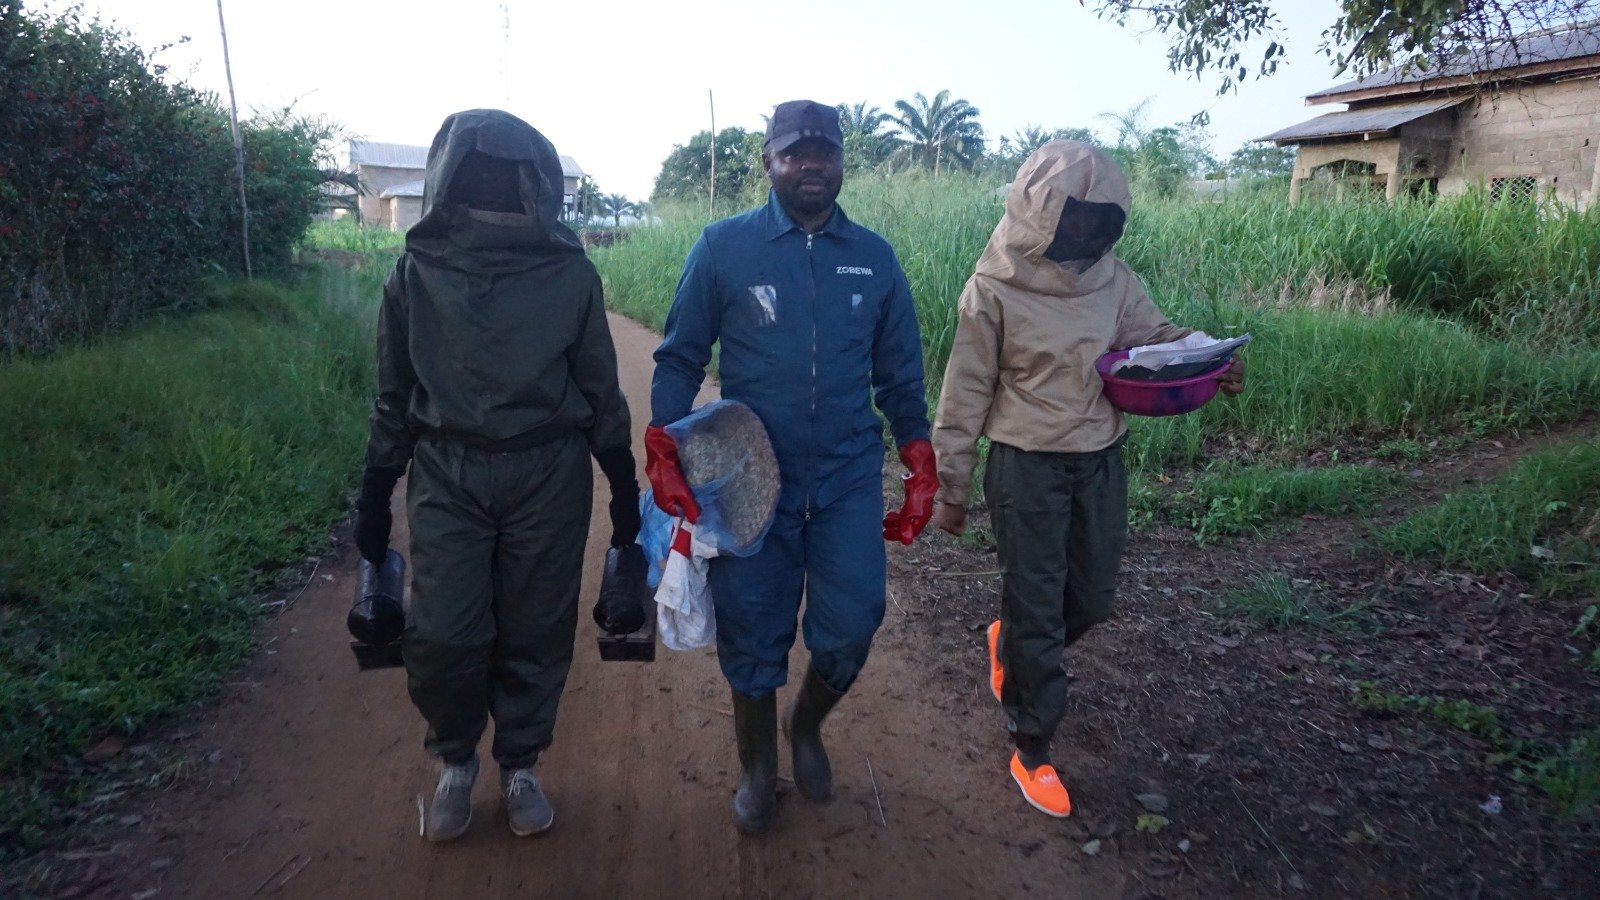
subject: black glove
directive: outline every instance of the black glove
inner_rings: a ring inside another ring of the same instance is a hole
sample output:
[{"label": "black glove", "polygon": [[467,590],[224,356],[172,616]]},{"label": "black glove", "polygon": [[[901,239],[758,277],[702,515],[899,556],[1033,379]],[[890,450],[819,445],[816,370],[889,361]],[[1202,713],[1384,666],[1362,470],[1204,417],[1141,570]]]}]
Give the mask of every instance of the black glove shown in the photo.
[{"label": "black glove", "polygon": [[612,527],[610,546],[617,547],[629,545],[637,542],[641,524],[639,508],[640,492],[636,474],[636,461],[629,447],[621,447],[595,453],[595,457],[608,481],[611,495],[609,510]]},{"label": "black glove", "polygon": [[360,555],[377,566],[382,566],[386,559],[392,525],[390,502],[394,487],[403,473],[399,470],[369,466],[364,472],[360,496],[356,504],[355,541]]}]

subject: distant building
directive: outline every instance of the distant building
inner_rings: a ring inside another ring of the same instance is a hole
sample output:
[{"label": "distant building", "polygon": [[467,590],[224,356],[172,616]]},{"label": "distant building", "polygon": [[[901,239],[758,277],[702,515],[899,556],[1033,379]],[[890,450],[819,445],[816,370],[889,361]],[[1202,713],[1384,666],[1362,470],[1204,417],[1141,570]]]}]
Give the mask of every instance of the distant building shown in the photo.
[{"label": "distant building", "polygon": [[[360,221],[364,224],[404,231],[420,219],[428,147],[349,140],[347,171],[358,173],[362,187],[358,202]],[[571,211],[581,183],[586,174],[572,157],[562,154],[564,209]]]},{"label": "distant building", "polygon": [[383,191],[379,198],[379,217],[377,222],[380,226],[399,231],[406,231],[421,218],[424,192],[424,182],[420,179],[391,187]]},{"label": "distant building", "polygon": [[1322,180],[1380,189],[1391,199],[1403,193],[1462,193],[1472,184],[1485,184],[1496,199],[1551,196],[1577,207],[1600,201],[1600,21],[1528,34],[1427,71],[1385,72],[1309,95],[1307,104],[1344,103],[1347,108],[1278,131],[1260,140],[1298,147],[1289,200],[1298,201],[1305,186]]}]

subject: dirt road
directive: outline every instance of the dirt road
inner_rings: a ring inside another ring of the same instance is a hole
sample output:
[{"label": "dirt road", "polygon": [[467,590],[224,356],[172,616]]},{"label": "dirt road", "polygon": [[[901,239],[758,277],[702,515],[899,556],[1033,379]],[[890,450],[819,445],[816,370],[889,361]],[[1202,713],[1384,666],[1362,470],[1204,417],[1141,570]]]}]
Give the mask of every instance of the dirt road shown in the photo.
[{"label": "dirt road", "polygon": [[[505,826],[491,765],[478,785],[472,830],[459,842],[436,847],[419,838],[418,795],[431,792],[435,769],[421,749],[422,723],[406,698],[402,671],[356,672],[342,619],[353,589],[357,558],[348,546],[322,562],[306,590],[266,632],[264,648],[205,719],[187,726],[196,768],[137,821],[119,877],[101,887],[107,895],[178,897],[782,897],[1121,896],[1130,886],[1102,869],[1086,882],[1078,852],[1058,824],[1023,808],[1003,774],[1007,748],[997,726],[989,745],[975,746],[969,728],[947,728],[950,717],[993,716],[973,671],[970,691],[934,685],[970,681],[928,676],[953,664],[926,653],[894,602],[867,670],[825,730],[836,770],[837,798],[825,807],[786,795],[772,834],[742,840],[731,823],[729,805],[737,770],[727,689],[711,652],[660,653],[653,664],[602,663],[588,611],[607,532],[603,489],[596,498],[576,656],[560,712],[555,743],[537,768],[557,810],[554,828],[543,837],[516,839]],[[646,422],[653,334],[626,320],[613,317],[624,389],[633,404],[636,448]],[[402,504],[397,504],[396,546],[406,545]],[[791,686],[806,663],[803,648],[793,654]]]}]

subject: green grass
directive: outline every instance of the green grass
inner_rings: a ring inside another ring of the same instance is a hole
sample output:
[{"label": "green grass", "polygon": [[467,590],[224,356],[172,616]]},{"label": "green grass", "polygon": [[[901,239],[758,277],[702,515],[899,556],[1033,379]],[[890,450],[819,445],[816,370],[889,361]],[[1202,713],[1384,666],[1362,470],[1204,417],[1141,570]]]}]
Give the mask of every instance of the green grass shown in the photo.
[{"label": "green grass", "polygon": [[1202,316],[1171,315],[1215,333],[1251,332],[1257,338],[1244,355],[1248,368],[1246,393],[1237,398],[1220,398],[1190,416],[1133,420],[1127,454],[1135,470],[1160,471],[1166,464],[1195,460],[1208,437],[1224,433],[1253,437],[1269,445],[1292,450],[1334,445],[1343,437],[1420,437],[1463,430],[1483,431],[1514,425],[1547,425],[1572,419],[1600,405],[1600,352],[1589,350],[1538,356],[1449,320],[1392,311],[1378,314],[1275,308],[1240,313],[1219,326]]},{"label": "green grass", "polygon": [[1379,547],[1407,559],[1422,559],[1483,574],[1514,572],[1534,579],[1547,589],[1559,590],[1585,584],[1594,590],[1600,570],[1600,547],[1581,531],[1600,519],[1600,444],[1582,441],[1546,449],[1526,457],[1510,472],[1491,483],[1449,496],[1439,504],[1417,512],[1376,536]]},{"label": "green grass", "polygon": [[1547,794],[1563,818],[1600,826],[1600,729],[1590,727],[1559,744],[1511,736],[1495,708],[1469,700],[1392,692],[1371,681],[1356,682],[1350,701],[1359,709],[1378,718],[1394,718],[1411,712],[1422,713],[1443,724],[1484,739],[1495,748],[1485,761],[1494,766],[1509,765],[1512,778],[1521,783],[1531,785]]},{"label": "green grass", "polygon": [[[1208,439],[1227,432],[1291,450],[1328,445],[1348,436],[1424,443],[1429,436],[1565,421],[1600,405],[1600,283],[1600,209],[1577,213],[1487,202],[1476,194],[1426,203],[1305,202],[1291,210],[1272,196],[1258,195],[1217,203],[1138,203],[1120,250],[1172,320],[1222,335],[1251,331],[1248,388],[1242,398],[1217,400],[1192,416],[1133,420],[1127,456],[1134,471],[1147,474],[1200,459]],[[1003,208],[995,185],[978,177],[853,176],[840,200],[853,219],[882,233],[893,244],[910,280],[922,328],[929,395],[935,400],[956,322],[956,302]],[[613,308],[658,329],[664,320],[685,256],[705,222],[704,209],[664,209],[662,227],[630,229],[628,240],[592,252]]]},{"label": "green grass", "polygon": [[1350,629],[1362,623],[1363,604],[1339,605],[1306,583],[1292,581],[1280,573],[1259,573],[1235,589],[1219,595],[1213,605],[1224,614],[1244,617],[1267,627],[1280,630],[1312,630],[1333,631]]},{"label": "green grass", "polygon": [[1518,781],[1534,785],[1551,797],[1561,812],[1568,818],[1593,825],[1600,825],[1600,728],[1593,728],[1572,738],[1563,746],[1542,750],[1525,744],[1520,747],[1521,761],[1514,773]]},{"label": "green grass", "polygon": [[1392,472],[1365,466],[1336,466],[1313,469],[1291,469],[1246,465],[1222,464],[1199,474],[1193,482],[1191,503],[1194,510],[1190,519],[1201,542],[1218,534],[1256,531],[1277,519],[1313,513],[1346,513],[1361,508],[1394,486],[1397,478]]},{"label": "green grass", "polygon": [[0,497],[0,712],[0,842],[8,851],[30,847],[94,779],[75,756],[108,735],[129,735],[211,693],[251,649],[251,624],[260,610],[256,593],[326,542],[327,528],[346,511],[348,491],[358,471],[372,380],[371,290],[341,272],[290,286],[262,282],[218,288],[213,311],[158,322],[116,339],[42,358],[0,362]]},{"label": "green grass", "polygon": [[384,251],[397,253],[404,246],[405,232],[382,228],[361,226],[347,217],[334,220],[318,220],[312,224],[302,242],[302,248],[333,249],[364,253]]},{"label": "green grass", "polygon": [[1555,343],[1591,348],[1600,338],[1600,314],[1592,300],[1600,290],[1600,208],[1578,212],[1556,205],[1493,203],[1481,192],[1463,196],[1387,203],[1380,199],[1308,200],[1290,209],[1280,196],[1256,195],[1220,203],[1136,202],[1119,254],[1148,281],[1158,300],[1236,301],[1262,293],[1312,300],[1315,285],[1333,286],[1336,297],[1348,288],[1361,306],[1383,301],[1408,312],[1445,314],[1504,335],[1531,338],[1530,347]]}]

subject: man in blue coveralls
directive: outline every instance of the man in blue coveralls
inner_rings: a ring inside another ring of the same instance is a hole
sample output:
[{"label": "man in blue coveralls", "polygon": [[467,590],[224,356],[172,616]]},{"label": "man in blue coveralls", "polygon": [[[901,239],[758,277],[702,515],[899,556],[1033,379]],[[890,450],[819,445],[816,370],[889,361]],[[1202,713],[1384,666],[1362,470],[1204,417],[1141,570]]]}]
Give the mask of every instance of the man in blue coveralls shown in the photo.
[{"label": "man in blue coveralls", "polygon": [[[651,425],[646,434],[647,470],[661,508],[694,521],[699,511],[677,464],[676,445],[663,427],[689,414],[715,343],[720,343],[721,396],[747,404],[766,425],[783,481],[775,521],[759,553],[746,558],[720,557],[711,561],[709,579],[716,619],[719,661],[732,690],[736,738],[743,775],[732,803],[736,825],[747,835],[765,831],[776,808],[777,756],[776,688],[784,684],[802,596],[806,597],[803,630],[811,664],[784,723],[793,754],[795,784],[803,797],[820,803],[832,798],[831,769],[819,734],[823,719],[856,680],[884,614],[886,554],[878,535],[910,545],[929,519],[937,478],[929,436],[919,330],[909,286],[891,247],[879,235],[850,221],[835,203],[843,178],[843,142],[836,108],[804,100],[780,103],[767,125],[762,160],[773,189],[764,207],[708,225],[688,256],[655,358]],[[873,402],[886,418],[906,469],[904,507],[884,516],[882,427]]]}]

